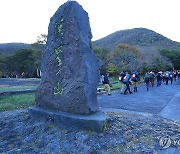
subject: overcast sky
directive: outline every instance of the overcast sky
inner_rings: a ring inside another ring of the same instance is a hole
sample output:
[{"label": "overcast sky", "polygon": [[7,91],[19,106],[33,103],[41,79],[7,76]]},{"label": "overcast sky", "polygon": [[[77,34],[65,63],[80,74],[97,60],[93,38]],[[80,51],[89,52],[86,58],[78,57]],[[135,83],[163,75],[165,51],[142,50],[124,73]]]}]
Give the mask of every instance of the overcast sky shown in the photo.
[{"label": "overcast sky", "polygon": [[[115,31],[141,27],[150,29],[167,37],[174,41],[180,42],[180,0],[76,0],[87,11],[89,15],[91,28],[93,36],[92,40],[96,40],[106,36]],[[20,42],[27,43],[32,43],[36,42],[37,36],[41,34],[47,34],[48,30],[48,26],[50,19],[58,8],[61,5],[67,1],[63,0],[0,0],[0,43]]]}]

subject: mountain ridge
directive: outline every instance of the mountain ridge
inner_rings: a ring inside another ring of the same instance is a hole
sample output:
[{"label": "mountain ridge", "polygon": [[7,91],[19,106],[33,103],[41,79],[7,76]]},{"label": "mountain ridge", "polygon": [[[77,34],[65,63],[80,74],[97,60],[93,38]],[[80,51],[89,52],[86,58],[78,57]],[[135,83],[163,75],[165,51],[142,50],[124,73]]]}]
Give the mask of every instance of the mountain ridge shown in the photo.
[{"label": "mountain ridge", "polygon": [[[180,42],[173,41],[166,37],[156,32],[149,29],[143,28],[132,28],[134,29],[130,29],[117,31],[106,36],[100,39],[93,41],[92,40],[92,45],[97,47],[104,48],[108,48],[112,50],[114,50],[118,44],[129,44],[129,45],[137,47],[140,51],[144,52],[149,51],[156,51],[160,49],[176,49],[180,50]],[[3,55],[8,56],[20,50],[21,49],[30,49],[34,48],[33,44],[19,43],[14,42],[12,43],[0,43],[0,51]]]},{"label": "mountain ridge", "polygon": [[123,44],[123,43],[135,46],[140,49],[143,49],[144,47],[151,48],[161,49],[165,48],[170,49],[180,49],[180,43],[175,41],[173,41],[166,37],[156,32],[149,29],[143,28],[132,28],[134,29],[130,29],[117,31],[106,36],[98,40],[92,42],[93,44],[93,46],[104,48],[114,49],[118,44]]},{"label": "mountain ridge", "polygon": [[29,49],[33,48],[32,44],[20,43],[13,42],[11,43],[0,43],[0,51],[3,55],[7,56],[12,54],[15,53],[15,52],[20,50],[21,49]]}]

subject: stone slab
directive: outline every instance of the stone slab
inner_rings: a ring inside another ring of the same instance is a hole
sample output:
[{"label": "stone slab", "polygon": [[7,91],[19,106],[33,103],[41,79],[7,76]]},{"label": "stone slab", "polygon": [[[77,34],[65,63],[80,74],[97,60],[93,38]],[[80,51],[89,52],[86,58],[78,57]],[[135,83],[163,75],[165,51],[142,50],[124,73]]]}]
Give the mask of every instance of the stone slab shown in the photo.
[{"label": "stone slab", "polygon": [[97,112],[91,115],[80,115],[68,113],[57,111],[49,110],[36,107],[30,107],[29,106],[28,111],[32,118],[36,120],[40,120],[47,123],[52,124],[62,129],[73,130],[71,131],[81,130],[94,131],[99,132],[103,132],[105,126],[109,120],[109,117],[102,112]]},{"label": "stone slab", "polygon": [[150,113],[141,112],[133,111],[132,111],[120,109],[110,108],[101,108],[100,106],[100,109],[101,111],[106,113],[111,112],[120,113],[129,114],[138,115],[142,115],[148,117],[149,115],[149,117],[154,115]]}]

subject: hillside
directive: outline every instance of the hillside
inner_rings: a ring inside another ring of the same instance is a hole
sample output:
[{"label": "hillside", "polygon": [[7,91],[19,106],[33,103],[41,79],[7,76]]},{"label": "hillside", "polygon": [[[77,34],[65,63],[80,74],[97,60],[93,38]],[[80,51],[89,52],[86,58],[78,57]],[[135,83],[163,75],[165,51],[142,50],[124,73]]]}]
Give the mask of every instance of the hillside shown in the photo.
[{"label": "hillside", "polygon": [[3,55],[7,56],[12,54],[17,51],[21,49],[28,49],[32,48],[32,45],[31,44],[17,43],[3,43],[5,44],[0,44],[0,51]]},{"label": "hillside", "polygon": [[44,45],[38,44],[33,44],[17,43],[3,43],[5,44],[0,44],[0,51],[4,56],[8,56],[13,54],[20,50],[21,49],[29,49],[42,50],[44,49]]},{"label": "hillside", "polygon": [[135,29],[124,30],[118,31],[111,34],[101,39],[97,40],[93,42],[93,46],[105,48],[113,49],[119,44],[123,43],[135,46],[140,49],[144,51],[144,50],[155,49],[180,49],[180,43],[173,41],[167,38],[162,35],[155,32],[151,30],[143,28],[133,28]]},{"label": "hillside", "polygon": [[[179,49],[180,51],[180,43],[178,42],[173,41],[167,38],[162,35],[155,32],[151,30],[143,28],[135,28],[133,29],[123,30],[115,32],[103,38],[92,42],[93,46],[104,48],[114,49],[118,44],[122,44],[123,43],[135,46],[143,52],[147,52],[152,51],[156,52],[159,49]],[[4,54],[3,55],[7,56],[12,54],[17,51],[21,49],[27,49],[32,48],[39,49],[43,49],[43,46],[33,46],[32,44],[18,43],[6,43],[4,44],[0,44],[0,52]]]}]

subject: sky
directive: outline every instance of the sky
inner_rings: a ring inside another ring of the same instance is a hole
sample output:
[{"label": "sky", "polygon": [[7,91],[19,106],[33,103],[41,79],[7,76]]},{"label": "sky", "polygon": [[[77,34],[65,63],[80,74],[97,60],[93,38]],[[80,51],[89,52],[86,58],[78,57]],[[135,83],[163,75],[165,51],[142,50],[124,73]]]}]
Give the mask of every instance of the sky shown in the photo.
[{"label": "sky", "polygon": [[[150,29],[174,41],[180,42],[180,0],[76,0],[88,13],[93,37],[92,40],[96,40],[104,37],[116,31],[142,27]],[[48,27],[50,19],[59,7],[67,1],[65,0],[0,0],[0,43],[22,42],[23,43],[32,43],[36,42],[37,38],[40,34],[48,34]]]}]

